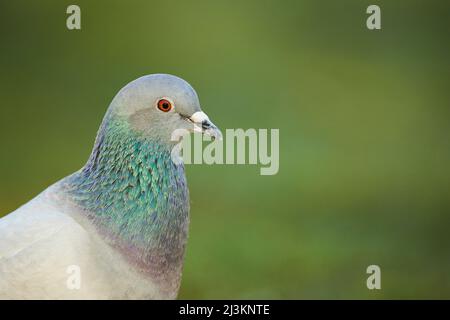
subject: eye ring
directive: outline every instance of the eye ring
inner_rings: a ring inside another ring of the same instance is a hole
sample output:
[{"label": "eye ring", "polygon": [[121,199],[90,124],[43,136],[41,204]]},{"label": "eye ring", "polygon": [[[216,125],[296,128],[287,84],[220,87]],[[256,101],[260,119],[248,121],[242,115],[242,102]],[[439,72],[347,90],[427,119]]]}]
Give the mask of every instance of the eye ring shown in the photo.
[{"label": "eye ring", "polygon": [[169,112],[173,107],[173,103],[169,100],[166,98],[162,98],[157,101],[157,108],[161,111],[165,112]]}]

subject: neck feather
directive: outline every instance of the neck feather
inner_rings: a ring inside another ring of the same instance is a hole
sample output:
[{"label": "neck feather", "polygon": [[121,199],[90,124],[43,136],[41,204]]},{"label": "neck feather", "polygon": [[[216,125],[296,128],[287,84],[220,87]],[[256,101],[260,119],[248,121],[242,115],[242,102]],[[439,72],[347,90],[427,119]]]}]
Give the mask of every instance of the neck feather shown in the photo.
[{"label": "neck feather", "polygon": [[169,277],[179,278],[181,270],[188,230],[189,214],[189,199],[183,165],[174,165],[170,156],[170,146],[155,140],[142,137],[132,131],[124,121],[105,121],[99,132],[94,149],[89,160],[83,169],[69,178],[67,182],[70,195],[109,243],[124,253],[136,267],[164,281]]}]

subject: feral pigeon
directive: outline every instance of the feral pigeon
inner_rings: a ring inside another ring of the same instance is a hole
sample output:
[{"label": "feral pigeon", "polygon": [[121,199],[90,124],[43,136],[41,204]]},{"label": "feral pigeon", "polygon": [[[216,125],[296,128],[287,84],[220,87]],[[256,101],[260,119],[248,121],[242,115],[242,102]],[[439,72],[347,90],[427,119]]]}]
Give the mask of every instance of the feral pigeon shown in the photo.
[{"label": "feral pigeon", "polygon": [[175,76],[164,74],[154,74],[141,77],[131,82],[119,91],[110,104],[99,130],[92,153],[83,168],[49,187],[35,198],[0,220],[0,299],[175,299],[179,289],[189,223],[189,197],[183,164],[173,160],[171,154],[174,144],[172,137],[173,130],[200,131],[215,138],[221,137],[220,131],[201,110],[197,94],[187,82]]}]

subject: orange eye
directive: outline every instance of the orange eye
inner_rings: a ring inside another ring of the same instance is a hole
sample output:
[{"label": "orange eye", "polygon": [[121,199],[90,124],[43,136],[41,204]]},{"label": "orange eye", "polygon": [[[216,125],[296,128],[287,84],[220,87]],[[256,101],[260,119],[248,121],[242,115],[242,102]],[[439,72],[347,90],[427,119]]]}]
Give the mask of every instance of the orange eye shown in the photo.
[{"label": "orange eye", "polygon": [[158,109],[164,112],[169,112],[172,108],[172,103],[166,99],[160,99],[157,104]]}]

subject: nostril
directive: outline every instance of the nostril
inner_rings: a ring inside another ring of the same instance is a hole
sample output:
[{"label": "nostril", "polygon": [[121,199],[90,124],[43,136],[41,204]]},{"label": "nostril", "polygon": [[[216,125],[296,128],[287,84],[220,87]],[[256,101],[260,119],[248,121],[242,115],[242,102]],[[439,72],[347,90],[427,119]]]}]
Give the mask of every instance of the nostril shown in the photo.
[{"label": "nostril", "polygon": [[205,120],[205,121],[202,122],[202,127],[203,129],[207,129],[211,128],[211,124],[210,122]]}]

